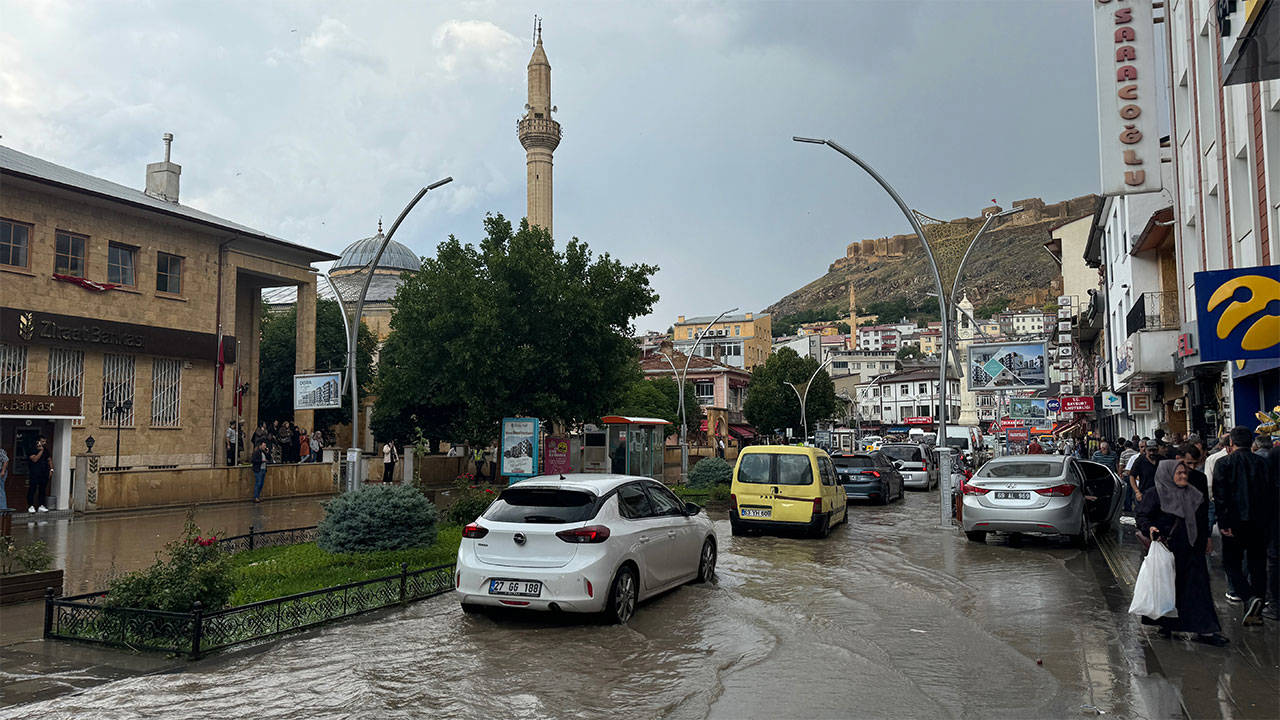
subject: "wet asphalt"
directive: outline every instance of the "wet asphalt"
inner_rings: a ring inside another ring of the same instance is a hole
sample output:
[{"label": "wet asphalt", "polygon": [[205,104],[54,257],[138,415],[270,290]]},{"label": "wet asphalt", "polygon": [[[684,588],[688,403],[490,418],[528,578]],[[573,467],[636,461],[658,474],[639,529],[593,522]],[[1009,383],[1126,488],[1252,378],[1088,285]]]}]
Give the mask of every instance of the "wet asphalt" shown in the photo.
[{"label": "wet asphalt", "polygon": [[717,582],[683,587],[643,605],[628,627],[604,626],[572,617],[533,615],[465,616],[449,595],[332,626],[254,649],[183,665],[181,671],[112,681],[74,694],[0,710],[0,717],[81,718],[203,717],[308,718],[322,717],[623,718],[892,718],[1268,717],[1280,717],[1280,665],[1276,625],[1253,631],[1223,617],[1235,642],[1228,649],[1157,638],[1126,613],[1132,549],[1125,545],[1123,527],[1083,552],[1052,540],[995,538],[979,546],[955,530],[938,529],[937,491],[912,494],[889,507],[854,505],[850,523],[823,540],[786,537],[732,537],[723,511],[713,513],[721,546]]}]

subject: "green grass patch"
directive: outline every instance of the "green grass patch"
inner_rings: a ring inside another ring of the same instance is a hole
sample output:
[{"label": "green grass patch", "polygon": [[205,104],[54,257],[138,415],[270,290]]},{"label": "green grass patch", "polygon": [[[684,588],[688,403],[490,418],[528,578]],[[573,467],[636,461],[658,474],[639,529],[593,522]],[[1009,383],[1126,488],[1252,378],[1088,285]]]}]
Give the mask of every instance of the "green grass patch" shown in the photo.
[{"label": "green grass patch", "polygon": [[427,547],[359,553],[328,553],[313,543],[260,549],[237,554],[230,560],[236,587],[231,599],[231,605],[240,605],[399,573],[401,563],[407,563],[410,570],[453,563],[456,558],[461,538],[461,526],[442,525],[435,542]]},{"label": "green grass patch", "polygon": [[686,485],[668,486],[677,496],[684,500],[698,504],[704,504],[708,502],[728,502],[730,491],[730,485],[718,485],[707,488],[693,488]]}]

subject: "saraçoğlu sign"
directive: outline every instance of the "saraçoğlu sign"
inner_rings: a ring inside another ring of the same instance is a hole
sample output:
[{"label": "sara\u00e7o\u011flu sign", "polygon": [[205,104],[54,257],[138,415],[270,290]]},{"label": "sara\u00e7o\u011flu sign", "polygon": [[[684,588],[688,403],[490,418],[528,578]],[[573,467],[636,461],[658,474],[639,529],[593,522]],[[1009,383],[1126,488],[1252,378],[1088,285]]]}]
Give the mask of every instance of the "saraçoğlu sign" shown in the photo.
[{"label": "sara\u00e7o\u011flu sign", "polygon": [[1151,0],[1094,0],[1094,19],[1100,147],[1101,195],[1123,195],[1158,191],[1162,189],[1156,104],[1159,91],[1155,70],[1154,29]]}]

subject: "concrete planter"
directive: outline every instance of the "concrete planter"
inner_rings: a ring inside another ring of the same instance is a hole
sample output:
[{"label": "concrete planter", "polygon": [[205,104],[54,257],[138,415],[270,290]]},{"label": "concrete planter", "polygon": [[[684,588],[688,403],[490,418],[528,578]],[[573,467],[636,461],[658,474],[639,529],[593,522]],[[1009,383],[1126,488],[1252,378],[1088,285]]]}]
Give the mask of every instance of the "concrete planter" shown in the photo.
[{"label": "concrete planter", "polygon": [[24,573],[0,576],[0,605],[9,604],[43,598],[47,587],[53,587],[55,597],[62,597],[64,573],[61,569],[40,572]]}]

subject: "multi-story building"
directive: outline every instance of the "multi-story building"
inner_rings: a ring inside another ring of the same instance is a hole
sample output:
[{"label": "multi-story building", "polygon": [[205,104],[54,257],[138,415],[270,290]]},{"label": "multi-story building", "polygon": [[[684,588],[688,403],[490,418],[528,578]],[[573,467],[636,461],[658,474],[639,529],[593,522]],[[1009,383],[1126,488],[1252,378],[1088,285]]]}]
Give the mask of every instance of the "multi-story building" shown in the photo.
[{"label": "multi-story building", "polygon": [[886,350],[896,351],[901,345],[901,331],[897,326],[889,325],[877,325],[858,328],[855,348],[861,350],[879,351]]},{"label": "multi-story building", "polygon": [[784,347],[789,348],[802,357],[820,358],[822,349],[821,336],[815,335],[799,335],[774,338],[772,345],[772,352],[776,352]]},{"label": "multi-story building", "polygon": [[709,328],[699,341],[698,334],[714,320],[715,316],[691,317],[679,316],[673,327],[675,349],[683,353],[693,354],[708,358],[716,358],[728,365],[749,370],[764,362],[773,349],[771,315],[747,312],[743,314],[726,315]]},{"label": "multi-story building", "polygon": [[[658,352],[641,357],[641,368],[646,378],[667,377],[676,377],[674,367],[684,371],[685,361],[689,362],[686,380],[693,385],[696,398],[706,418],[700,429],[715,437],[735,437],[740,440],[753,438],[755,434],[746,421],[743,412],[747,389],[752,374],[747,370],[699,356],[688,357],[674,351],[665,357]],[[690,426],[695,431],[700,428]]]},{"label": "multi-story building", "polygon": [[[256,425],[262,288],[295,285],[304,301],[297,325],[296,371],[310,372],[315,359],[315,275],[311,263],[337,259],[334,255],[304,247],[178,203],[181,167],[169,160],[170,136],[166,136],[165,161],[147,165],[145,190],[137,190],[63,167],[6,147],[0,147],[0,369],[0,444],[13,462],[5,485],[11,505],[23,502],[30,455],[39,437],[46,436],[53,450],[54,476],[47,506],[69,508],[72,456],[91,448],[114,466],[139,469],[224,464],[224,439],[229,422],[242,421],[249,431]],[[304,427],[312,427],[312,412],[300,411],[293,417]]]},{"label": "multi-story building", "polygon": [[1045,314],[1042,310],[1033,309],[1018,311],[1007,311],[1000,313],[994,318],[998,324],[1000,332],[1004,335],[1011,337],[1042,336],[1046,333],[1046,322],[1053,323],[1053,317]]},{"label": "multi-story building", "polygon": [[[905,422],[907,418],[930,418],[935,424],[939,415],[938,380],[939,370],[932,368],[915,368],[881,376],[858,385],[856,397],[860,414],[864,422],[872,423],[893,424]],[[960,415],[960,382],[953,376],[948,377],[948,422],[956,422]]]}]

